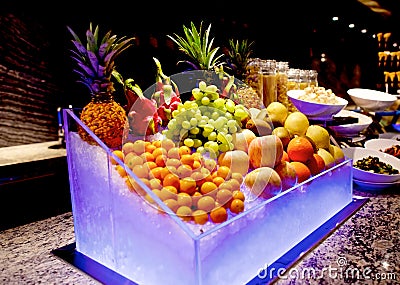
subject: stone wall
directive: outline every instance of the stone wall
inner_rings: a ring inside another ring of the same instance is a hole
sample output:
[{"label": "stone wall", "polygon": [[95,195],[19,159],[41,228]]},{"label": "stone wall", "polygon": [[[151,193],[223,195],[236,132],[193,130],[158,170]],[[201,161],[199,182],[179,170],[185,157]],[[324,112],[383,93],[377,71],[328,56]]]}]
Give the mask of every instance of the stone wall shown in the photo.
[{"label": "stone wall", "polygon": [[60,91],[50,67],[50,46],[45,28],[35,21],[22,18],[9,13],[0,15],[0,147],[10,146],[57,140],[57,110]]}]

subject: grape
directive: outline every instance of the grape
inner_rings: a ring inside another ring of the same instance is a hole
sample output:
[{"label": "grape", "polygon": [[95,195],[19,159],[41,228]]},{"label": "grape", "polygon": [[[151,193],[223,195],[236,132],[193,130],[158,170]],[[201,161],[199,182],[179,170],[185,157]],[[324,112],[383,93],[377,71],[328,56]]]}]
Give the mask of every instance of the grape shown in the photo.
[{"label": "grape", "polygon": [[183,121],[181,125],[182,125],[183,128],[187,130],[191,128],[191,125],[189,121]]},{"label": "grape", "polygon": [[196,118],[195,119],[194,117],[190,119],[190,125],[194,127],[197,126],[198,122]]},{"label": "grape", "polygon": [[190,129],[190,133],[195,135],[200,133],[200,129],[197,127],[193,127],[195,128]]},{"label": "grape", "polygon": [[208,97],[204,97],[201,99],[201,103],[204,105],[208,105],[210,103],[210,99]]},{"label": "grape", "polygon": [[184,145],[190,147],[194,146],[194,140],[190,138],[186,138],[184,141]]},{"label": "grape", "polygon": [[200,81],[199,84],[199,89],[204,92],[205,91],[207,86],[206,82],[202,81]]},{"label": "grape", "polygon": [[215,141],[217,137],[217,133],[214,131],[213,131],[209,134],[208,139],[210,141]]}]

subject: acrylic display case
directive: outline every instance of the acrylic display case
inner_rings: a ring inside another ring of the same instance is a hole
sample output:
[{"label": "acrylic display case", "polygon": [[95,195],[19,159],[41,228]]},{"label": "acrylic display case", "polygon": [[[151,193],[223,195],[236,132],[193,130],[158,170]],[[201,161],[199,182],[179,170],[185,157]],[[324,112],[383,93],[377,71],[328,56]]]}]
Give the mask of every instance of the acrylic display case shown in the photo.
[{"label": "acrylic display case", "polygon": [[[162,214],[137,194],[130,192],[123,179],[116,171],[109,158],[112,153],[79,119],[78,110],[64,109],[63,113],[73,215],[74,219],[76,250],[86,256],[136,283],[145,285],[150,284],[246,284],[264,268],[267,264],[271,264],[336,214],[352,202],[352,161],[347,160],[320,174],[268,200],[255,200],[246,204],[244,212],[228,218],[226,222],[215,224],[198,225],[183,221],[170,210],[142,183],[144,188],[166,213]],[[99,145],[91,145],[81,140],[76,130],[79,125],[86,129]],[[130,176],[135,177],[129,168],[125,168]]]}]

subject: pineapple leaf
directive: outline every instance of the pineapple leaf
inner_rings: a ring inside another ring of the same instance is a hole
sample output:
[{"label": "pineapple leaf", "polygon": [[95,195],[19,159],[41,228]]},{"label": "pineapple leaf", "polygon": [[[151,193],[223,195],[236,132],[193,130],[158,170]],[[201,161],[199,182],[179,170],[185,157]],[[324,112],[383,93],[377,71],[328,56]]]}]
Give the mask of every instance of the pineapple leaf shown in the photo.
[{"label": "pineapple leaf", "polygon": [[91,51],[88,51],[88,57],[90,61],[92,67],[96,74],[98,73],[99,62],[95,53]]},{"label": "pineapple leaf", "polygon": [[77,51],[82,55],[80,56],[86,56],[87,54],[87,50],[80,42],[76,41],[72,41],[74,45],[75,46]]},{"label": "pineapple leaf", "polygon": [[[214,39],[210,39],[211,23],[203,33],[203,22],[201,22],[198,30],[195,25],[192,21],[189,29],[184,24],[183,27],[184,37],[180,36],[175,33],[173,36],[167,35],[170,39],[178,45],[179,50],[186,54],[192,61],[190,65],[192,66],[196,66],[196,69],[212,69],[214,65],[220,64],[219,60],[223,55],[215,56],[220,47],[213,48]],[[187,61],[178,61],[181,62],[189,62]]]},{"label": "pineapple leaf", "polygon": [[67,27],[67,28],[73,37],[75,41],[81,44],[82,46],[82,43],[80,39],[74,31],[68,26]]},{"label": "pineapple leaf", "polygon": [[96,73],[89,67],[83,63],[82,62],[78,62],[78,66],[90,77],[92,77],[96,76]]},{"label": "pineapple leaf", "polygon": [[87,38],[87,49],[88,51],[97,52],[97,45],[96,40],[91,30],[87,30],[86,34]]}]

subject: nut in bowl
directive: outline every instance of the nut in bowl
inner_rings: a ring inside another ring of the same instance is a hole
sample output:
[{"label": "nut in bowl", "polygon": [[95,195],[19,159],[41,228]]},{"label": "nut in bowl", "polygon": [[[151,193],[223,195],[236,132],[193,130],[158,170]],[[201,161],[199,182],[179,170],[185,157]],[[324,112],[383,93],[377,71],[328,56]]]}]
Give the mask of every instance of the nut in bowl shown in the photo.
[{"label": "nut in bowl", "polygon": [[[357,180],[378,183],[388,183],[393,182],[400,181],[400,159],[388,154],[382,152],[377,150],[370,149],[359,147],[349,147],[347,148],[343,148],[343,152],[346,157],[353,160],[353,178]],[[385,174],[375,173],[378,169]],[[362,167],[363,169],[359,168]]]},{"label": "nut in bowl", "polygon": [[[331,119],[333,115],[337,114],[339,112],[347,106],[348,101],[342,98],[337,96],[330,92],[320,89],[319,91],[315,91],[311,89],[307,89],[301,90],[291,90],[287,91],[287,95],[295,107],[301,112],[305,114],[308,118],[318,120],[324,120]],[[322,86],[317,88],[323,88]],[[322,95],[318,95],[322,93]]]},{"label": "nut in bowl", "polygon": [[393,95],[380,91],[370,89],[358,88],[352,88],[347,91],[348,94],[357,106],[368,112],[374,112],[383,111],[393,105],[398,98],[394,95]]}]

